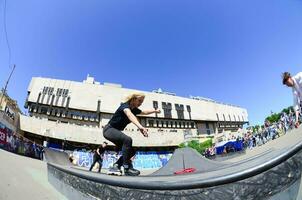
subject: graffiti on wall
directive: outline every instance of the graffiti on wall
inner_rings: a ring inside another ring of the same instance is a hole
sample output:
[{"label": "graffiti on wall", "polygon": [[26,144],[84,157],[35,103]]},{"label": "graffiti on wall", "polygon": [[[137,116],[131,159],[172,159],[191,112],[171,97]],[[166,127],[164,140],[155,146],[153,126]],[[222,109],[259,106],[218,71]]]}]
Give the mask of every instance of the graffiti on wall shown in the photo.
[{"label": "graffiti on wall", "polygon": [[39,146],[25,138],[21,136],[16,134],[10,129],[0,122],[0,148],[4,149],[8,151],[22,155],[28,156],[34,158],[42,159],[42,155],[43,147]]},{"label": "graffiti on wall", "polygon": [[[144,169],[158,169],[162,167],[167,164],[168,160],[172,157],[172,152],[137,152],[137,153],[133,161],[133,167],[141,170]],[[77,165],[81,167],[84,167],[89,168],[91,165],[93,161],[93,153],[89,152],[77,151],[72,152],[73,157],[77,160]],[[104,154],[103,164],[102,168],[106,168],[108,169],[110,167],[116,162],[120,155],[113,151],[106,151]]]}]

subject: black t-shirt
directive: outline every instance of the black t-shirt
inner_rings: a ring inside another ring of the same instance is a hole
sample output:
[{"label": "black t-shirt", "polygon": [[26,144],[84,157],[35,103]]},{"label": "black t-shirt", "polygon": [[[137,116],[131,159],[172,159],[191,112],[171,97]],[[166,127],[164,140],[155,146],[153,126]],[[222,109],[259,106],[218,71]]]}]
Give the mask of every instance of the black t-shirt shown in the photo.
[{"label": "black t-shirt", "polygon": [[138,108],[130,109],[129,103],[122,103],[119,108],[118,108],[109,122],[110,126],[119,130],[124,130],[125,127],[131,122],[124,112],[124,109],[129,108],[131,111],[135,116],[141,113],[142,111],[139,109]]},{"label": "black t-shirt", "polygon": [[[105,148],[102,147],[104,146],[100,146],[98,147],[99,151],[99,153],[98,155],[97,150],[95,150],[94,155],[96,157],[101,157],[101,155],[105,152]],[[100,155],[99,156],[99,154],[100,154]]]}]

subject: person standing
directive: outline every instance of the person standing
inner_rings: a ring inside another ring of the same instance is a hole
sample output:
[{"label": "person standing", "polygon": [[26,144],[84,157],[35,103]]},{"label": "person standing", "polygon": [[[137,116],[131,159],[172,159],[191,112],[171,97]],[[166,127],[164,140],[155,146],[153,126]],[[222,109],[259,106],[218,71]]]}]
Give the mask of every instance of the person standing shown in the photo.
[{"label": "person standing", "polygon": [[288,72],[284,72],[282,75],[282,80],[283,84],[287,86],[292,88],[293,96],[293,104],[295,115],[295,127],[298,128],[300,124],[299,121],[299,115],[301,112],[302,93],[302,72],[300,72],[294,76],[290,76],[292,75]]},{"label": "person standing", "polygon": [[141,106],[144,100],[145,96],[143,93],[135,93],[130,95],[126,98],[126,102],[122,103],[116,111],[113,116],[109,122],[105,127],[103,131],[103,134],[105,138],[115,144],[118,148],[122,150],[122,155],[113,166],[114,167],[109,168],[108,174],[121,175],[121,166],[125,167],[124,168],[124,174],[130,176],[136,176],[140,174],[139,170],[134,169],[132,164],[131,159],[135,154],[135,151],[132,146],[132,138],[122,132],[128,124],[132,122],[135,126],[136,125],[144,137],[148,137],[147,129],[141,125],[136,116],[139,114],[144,115],[155,113],[159,113],[162,112],[158,109],[155,109],[147,111],[143,111],[137,108]]},{"label": "person standing", "polygon": [[104,143],[100,145],[94,152],[93,158],[93,162],[89,170],[90,172],[94,166],[97,162],[99,163],[99,167],[98,172],[102,172],[101,171],[103,160],[103,155],[107,146],[108,143],[106,142],[102,142]]}]

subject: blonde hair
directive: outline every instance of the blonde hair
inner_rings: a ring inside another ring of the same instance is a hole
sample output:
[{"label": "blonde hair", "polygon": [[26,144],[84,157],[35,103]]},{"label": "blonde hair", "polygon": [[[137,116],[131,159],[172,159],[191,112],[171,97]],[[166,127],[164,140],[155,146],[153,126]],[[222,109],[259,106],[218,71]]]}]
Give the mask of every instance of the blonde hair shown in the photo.
[{"label": "blonde hair", "polygon": [[143,93],[134,93],[129,95],[128,95],[125,100],[125,104],[127,102],[129,102],[134,99],[142,97],[145,97],[145,94]]}]

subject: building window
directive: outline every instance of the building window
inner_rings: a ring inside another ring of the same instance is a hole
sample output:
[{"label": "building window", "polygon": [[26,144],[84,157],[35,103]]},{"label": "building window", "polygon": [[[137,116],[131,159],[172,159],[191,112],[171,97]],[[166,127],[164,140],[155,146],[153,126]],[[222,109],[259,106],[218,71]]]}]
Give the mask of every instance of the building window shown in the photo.
[{"label": "building window", "polygon": [[48,88],[49,87],[44,87],[42,93],[43,94],[47,94]]},{"label": "building window", "polygon": [[184,106],[180,104],[175,104],[175,108],[177,112],[178,119],[184,119]]},{"label": "building window", "polygon": [[171,113],[172,107],[171,103],[162,102],[162,108],[164,112],[164,117],[167,118],[172,118],[172,114]]},{"label": "building window", "polygon": [[157,101],[153,101],[153,107],[154,109],[158,109],[158,102]]},{"label": "building window", "polygon": [[63,90],[64,89],[58,88],[56,94],[56,96],[62,96]]},{"label": "building window", "polygon": [[191,128],[195,128],[195,123],[193,122],[191,122]]},{"label": "building window", "polygon": [[231,119],[230,113],[229,116],[229,121],[233,121]]},{"label": "building window", "polygon": [[149,126],[152,127],[154,126],[154,120],[148,120]]},{"label": "building window", "polygon": [[67,89],[63,89],[63,94],[62,95],[63,97],[67,97],[69,92],[69,90]]},{"label": "building window", "polygon": [[41,107],[41,114],[47,114],[47,108],[43,107]]},{"label": "building window", "polygon": [[225,116],[223,113],[223,117],[224,121],[226,121]]},{"label": "building window", "polygon": [[216,112],[217,121],[220,121],[219,118],[218,112],[217,114]]},{"label": "building window", "polygon": [[234,114],[234,120],[236,123],[236,116]]},{"label": "building window", "polygon": [[52,86],[50,89],[49,87],[48,94],[48,95],[52,95],[54,90],[54,88]]},{"label": "building window", "polygon": [[187,110],[189,114],[189,118],[191,121],[191,109],[190,105],[185,106],[187,107]]}]

